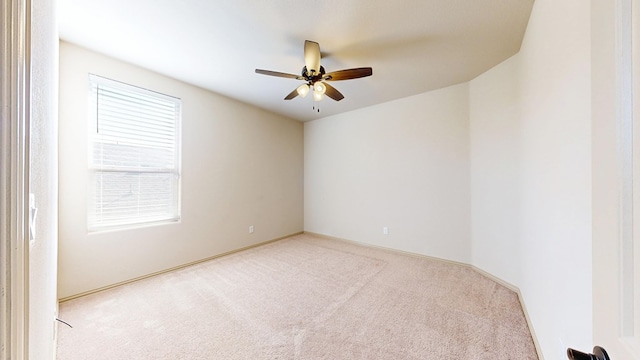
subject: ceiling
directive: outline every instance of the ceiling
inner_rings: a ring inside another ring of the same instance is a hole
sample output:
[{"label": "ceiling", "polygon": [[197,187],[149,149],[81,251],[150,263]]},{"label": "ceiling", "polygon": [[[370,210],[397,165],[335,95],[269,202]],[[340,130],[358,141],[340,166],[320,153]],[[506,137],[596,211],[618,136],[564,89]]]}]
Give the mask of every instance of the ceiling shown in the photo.
[{"label": "ceiling", "polygon": [[[468,81],[503,61],[519,51],[534,0],[411,0],[399,1],[375,0],[58,0],[58,20],[61,39],[256,106],[302,121],[307,121],[409,96]],[[331,82],[346,97],[338,103],[326,97],[320,103],[320,114],[312,109],[314,104],[311,96],[285,101],[284,97],[303,82],[298,80],[261,75],[253,72],[257,68],[299,75],[304,65],[303,46],[306,39],[318,42],[323,55],[322,64],[327,72],[350,68],[371,66],[374,76],[359,79]]]}]

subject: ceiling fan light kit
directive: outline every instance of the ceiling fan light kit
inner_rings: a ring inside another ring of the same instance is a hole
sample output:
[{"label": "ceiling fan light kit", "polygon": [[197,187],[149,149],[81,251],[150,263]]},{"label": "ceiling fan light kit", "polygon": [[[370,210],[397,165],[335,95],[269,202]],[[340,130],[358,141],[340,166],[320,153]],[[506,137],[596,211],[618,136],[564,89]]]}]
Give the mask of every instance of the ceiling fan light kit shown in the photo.
[{"label": "ceiling fan light kit", "polygon": [[302,98],[306,97],[310,90],[310,88],[308,84],[301,84],[296,90],[299,96],[303,97]]},{"label": "ceiling fan light kit", "polygon": [[316,82],[314,85],[314,92],[318,93],[322,95],[325,94],[326,90],[326,86],[321,82]]},{"label": "ceiling fan light kit", "polygon": [[255,69],[255,73],[272,76],[288,78],[305,81],[305,83],[299,86],[285,97],[284,100],[290,100],[298,96],[303,98],[307,96],[310,91],[313,90],[313,97],[316,102],[321,100],[326,95],[337,102],[341,100],[345,97],[335,88],[326,82],[331,81],[347,80],[370,76],[372,75],[372,67],[355,68],[326,73],[324,67],[320,65],[321,56],[319,44],[317,42],[306,40],[304,46],[304,54],[305,66],[303,67],[301,75],[297,75],[267,70]]}]

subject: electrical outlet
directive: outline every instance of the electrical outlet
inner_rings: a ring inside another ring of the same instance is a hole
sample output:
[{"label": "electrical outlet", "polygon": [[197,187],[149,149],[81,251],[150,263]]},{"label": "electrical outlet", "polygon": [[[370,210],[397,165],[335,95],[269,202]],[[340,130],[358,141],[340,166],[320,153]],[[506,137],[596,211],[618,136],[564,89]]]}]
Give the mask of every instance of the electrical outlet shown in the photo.
[{"label": "electrical outlet", "polygon": [[388,227],[384,226],[386,227],[383,227],[383,233],[384,235],[388,235],[389,234],[389,230]]},{"label": "electrical outlet", "polygon": [[254,233],[254,227],[255,226],[251,225],[249,227],[249,233]]}]

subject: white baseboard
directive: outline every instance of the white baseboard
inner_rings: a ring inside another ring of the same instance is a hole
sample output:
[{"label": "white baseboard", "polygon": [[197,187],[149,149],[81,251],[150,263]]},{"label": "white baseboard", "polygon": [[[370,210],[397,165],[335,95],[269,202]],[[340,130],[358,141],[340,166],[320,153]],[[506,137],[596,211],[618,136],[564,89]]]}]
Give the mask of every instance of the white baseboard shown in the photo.
[{"label": "white baseboard", "polygon": [[521,292],[518,287],[503,280],[473,265],[466,265],[480,274],[513,291],[517,294],[520,303],[530,332],[538,355],[539,360],[544,360],[544,356],[543,356],[539,342],[536,336],[534,328],[527,310],[525,302]]},{"label": "white baseboard", "polygon": [[269,240],[248,246],[236,249],[188,263],[159,271],[113,284],[62,298],[57,301],[61,303],[81,297],[113,288],[162,274],[181,269],[204,262],[246,250],[264,245],[303,233],[304,232],[299,232]]}]

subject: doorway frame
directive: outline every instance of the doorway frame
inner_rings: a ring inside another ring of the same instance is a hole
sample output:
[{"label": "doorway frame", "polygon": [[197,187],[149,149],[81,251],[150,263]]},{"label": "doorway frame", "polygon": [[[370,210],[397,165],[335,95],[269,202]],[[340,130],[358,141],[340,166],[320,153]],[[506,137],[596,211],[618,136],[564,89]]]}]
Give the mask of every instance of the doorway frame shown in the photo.
[{"label": "doorway frame", "polygon": [[[620,360],[640,358],[639,330],[632,320],[639,300],[634,278],[634,230],[640,229],[640,221],[634,221],[634,183],[639,186],[640,172],[635,177],[634,170],[634,148],[633,129],[634,125],[633,64],[633,19],[631,15],[632,5],[639,6],[640,0],[591,0],[591,57],[592,77],[591,118],[592,130],[592,262],[593,340],[595,344],[605,347],[612,359]],[[640,143],[636,141],[636,153],[639,149]]]},{"label": "doorway frame", "polygon": [[28,215],[30,132],[30,54],[31,0],[4,0],[0,8],[0,15],[3,26],[0,42],[1,49],[0,62],[0,78],[5,79],[1,86],[0,105],[2,113],[2,121],[0,125],[0,286],[0,309],[2,321],[0,325],[0,359],[27,359],[29,346],[29,264]]}]

